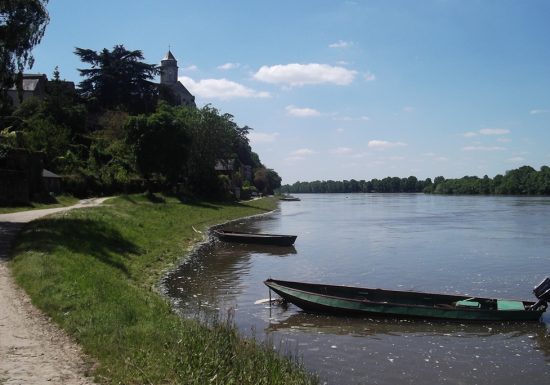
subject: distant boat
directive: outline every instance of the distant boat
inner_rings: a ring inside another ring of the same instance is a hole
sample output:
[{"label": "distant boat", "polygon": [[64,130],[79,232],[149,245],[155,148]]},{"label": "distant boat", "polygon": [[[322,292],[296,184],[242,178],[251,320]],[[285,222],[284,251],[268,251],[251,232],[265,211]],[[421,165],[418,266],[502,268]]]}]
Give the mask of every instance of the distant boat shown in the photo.
[{"label": "distant boat", "polygon": [[428,318],[469,321],[538,321],[545,310],[550,299],[550,278],[547,278],[533,290],[539,300],[537,303],[528,301],[495,299],[457,295],[436,294],[419,292],[399,291],[295,282],[268,279],[263,283],[286,301],[294,304],[307,312],[328,313],[349,316],[355,315],[364,316],[370,315],[395,317]]},{"label": "distant boat", "polygon": [[300,201],[300,198],[288,195],[284,196],[283,195],[280,199],[280,200],[285,201]]},{"label": "distant boat", "polygon": [[253,233],[239,232],[223,230],[214,230],[214,234],[221,240],[227,242],[262,244],[265,245],[290,246],[294,243],[297,237],[296,235],[287,235],[271,234]]}]

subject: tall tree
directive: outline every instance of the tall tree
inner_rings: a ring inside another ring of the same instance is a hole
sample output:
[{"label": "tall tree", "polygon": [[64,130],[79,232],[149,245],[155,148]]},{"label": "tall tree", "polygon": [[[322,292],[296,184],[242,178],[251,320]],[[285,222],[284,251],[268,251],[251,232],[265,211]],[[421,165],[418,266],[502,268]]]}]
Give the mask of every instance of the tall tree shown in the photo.
[{"label": "tall tree", "polygon": [[145,113],[154,111],[159,87],[151,81],[159,72],[157,65],[144,63],[142,51],[138,50],[129,51],[122,45],[116,45],[111,52],[106,48],[99,52],[88,49],[76,48],[74,53],[85,63],[89,64],[92,68],[84,69],[79,69],[80,75],[86,78],[79,85],[81,94],[90,101],[96,101],[100,107],[110,109],[121,109],[131,113]]},{"label": "tall tree", "polygon": [[172,187],[182,180],[185,174],[186,164],[192,139],[189,132],[189,128],[184,116],[178,113],[178,108],[172,107],[165,103],[161,103],[157,112],[148,116],[142,115],[131,117],[126,124],[128,143],[134,147],[135,158],[137,169],[148,182],[152,181],[155,176],[165,180],[168,187]]},{"label": "tall tree", "polygon": [[[3,111],[7,100],[7,89],[11,87],[16,81],[16,73],[21,74],[25,66],[32,68],[34,61],[32,54],[32,48],[40,42],[44,34],[47,25],[49,21],[49,17],[46,7],[48,0],[0,0],[0,87],[2,91],[0,97],[1,106]],[[22,77],[18,76],[20,89]]]}]

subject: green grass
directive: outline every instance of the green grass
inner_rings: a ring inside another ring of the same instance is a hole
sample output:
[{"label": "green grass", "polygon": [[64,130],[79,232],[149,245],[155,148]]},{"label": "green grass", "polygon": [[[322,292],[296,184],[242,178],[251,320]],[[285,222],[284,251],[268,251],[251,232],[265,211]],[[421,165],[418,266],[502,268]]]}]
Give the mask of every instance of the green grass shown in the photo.
[{"label": "green grass", "polygon": [[55,196],[55,201],[51,203],[32,202],[27,205],[5,206],[0,206],[0,214],[12,213],[17,212],[31,210],[44,209],[60,207],[75,205],[79,201],[78,198],[66,195]]},{"label": "green grass", "polygon": [[226,325],[204,326],[194,320],[182,319],[173,313],[168,303],[154,289],[163,271],[181,259],[201,237],[193,228],[200,230],[227,220],[272,210],[277,202],[272,199],[263,199],[244,204],[223,204],[203,202],[184,204],[173,198],[166,198],[160,203],[154,203],[142,196],[128,196],[109,200],[107,206],[72,211],[52,218],[35,221],[27,226],[18,238],[11,265],[16,280],[30,295],[34,303],[77,340],[95,363],[91,372],[100,383],[115,384],[316,384],[316,377],[306,373],[294,360],[282,357],[271,348],[240,337],[235,329]]}]

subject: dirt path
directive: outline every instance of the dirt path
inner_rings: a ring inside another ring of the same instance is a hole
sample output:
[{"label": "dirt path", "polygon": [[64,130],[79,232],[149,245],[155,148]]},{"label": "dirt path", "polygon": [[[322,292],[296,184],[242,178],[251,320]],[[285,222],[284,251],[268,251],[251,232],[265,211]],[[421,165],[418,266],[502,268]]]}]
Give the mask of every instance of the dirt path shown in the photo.
[{"label": "dirt path", "polygon": [[30,299],[24,291],[15,284],[7,265],[9,250],[15,236],[25,223],[47,215],[72,209],[100,205],[106,198],[82,200],[74,206],[21,212],[9,214],[0,214],[0,385],[40,385],[45,384],[90,385],[94,382],[85,376],[85,372],[88,367],[85,363],[79,346],[75,343],[43,314],[31,304]]}]

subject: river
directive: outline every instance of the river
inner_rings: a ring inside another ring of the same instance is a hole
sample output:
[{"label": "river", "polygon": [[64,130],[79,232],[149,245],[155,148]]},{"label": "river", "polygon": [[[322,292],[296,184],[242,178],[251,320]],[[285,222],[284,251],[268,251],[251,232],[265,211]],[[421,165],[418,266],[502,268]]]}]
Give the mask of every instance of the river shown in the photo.
[{"label": "river", "polygon": [[550,197],[439,196],[418,194],[303,194],[298,202],[280,202],[279,209],[268,215],[235,222],[227,226],[236,230],[299,235],[293,248],[263,247],[209,242],[166,278],[164,286],[176,309],[182,316],[209,319],[213,316],[232,319],[243,334],[272,344],[283,352],[300,357],[305,367],[319,375],[321,384],[341,385],[362,384],[493,384],[504,385],[521,384],[540,385],[550,382],[550,314],[546,314],[540,323],[471,324],[390,319],[346,318],[306,314],[292,305],[285,307],[254,303],[269,296],[263,281],[268,278],[369,287],[505,298],[534,299],[531,289],[550,273]]}]

